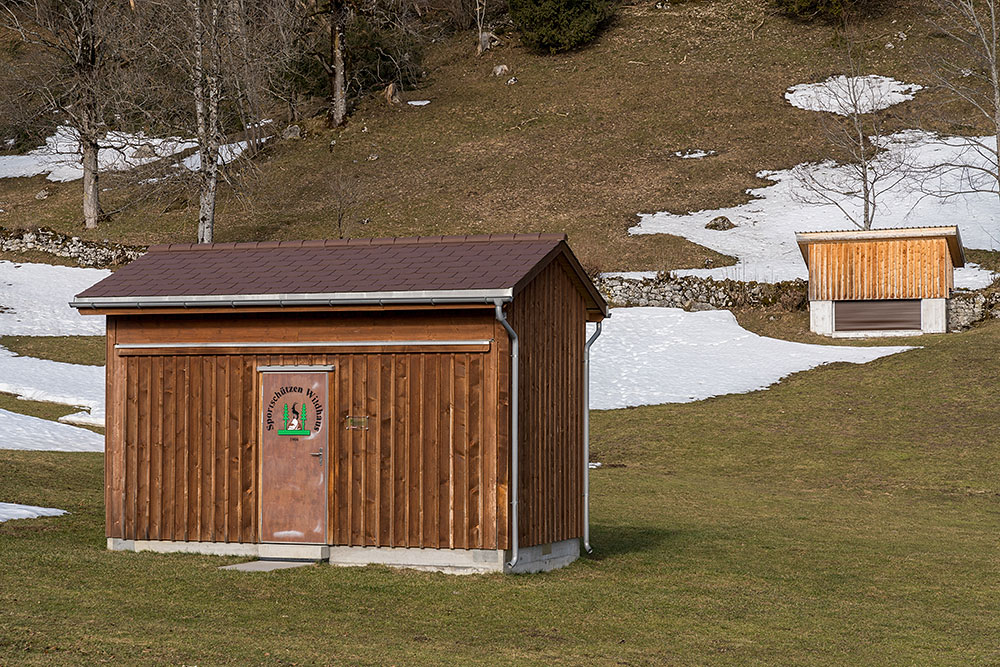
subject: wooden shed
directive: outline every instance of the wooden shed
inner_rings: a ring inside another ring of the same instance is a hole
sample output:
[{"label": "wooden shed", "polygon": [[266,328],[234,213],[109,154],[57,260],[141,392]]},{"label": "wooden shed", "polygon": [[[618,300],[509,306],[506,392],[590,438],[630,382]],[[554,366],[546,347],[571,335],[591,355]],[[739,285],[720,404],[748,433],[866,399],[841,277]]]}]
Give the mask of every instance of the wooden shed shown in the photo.
[{"label": "wooden shed", "polygon": [[588,540],[587,355],[586,323],[606,318],[607,306],[560,235],[481,236],[160,246],[78,295],[72,305],[83,313],[107,315],[106,531],[109,549],[175,551],[317,560],[341,564],[377,563],[472,571],[531,571],[561,566],[575,559]]},{"label": "wooden shed", "polygon": [[964,266],[964,253],[958,226],[796,233],[796,239],[809,271],[810,328],[813,332],[836,337],[847,337],[944,333],[947,329],[947,301],[954,287],[954,268]]}]

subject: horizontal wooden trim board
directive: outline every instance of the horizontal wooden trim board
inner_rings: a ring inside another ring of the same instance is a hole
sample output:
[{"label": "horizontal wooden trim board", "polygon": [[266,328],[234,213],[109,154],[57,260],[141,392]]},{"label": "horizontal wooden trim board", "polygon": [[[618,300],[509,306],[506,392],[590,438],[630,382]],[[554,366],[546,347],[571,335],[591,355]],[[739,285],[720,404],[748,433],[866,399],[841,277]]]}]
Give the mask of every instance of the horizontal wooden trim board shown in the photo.
[{"label": "horizontal wooden trim board", "polygon": [[422,352],[426,353],[489,352],[493,340],[426,341],[361,341],[255,342],[243,343],[233,342],[211,343],[151,343],[114,345],[119,356],[143,356],[168,354],[178,356],[201,355],[245,355],[250,348],[257,354],[283,354],[295,349],[307,349],[312,353],[328,352],[343,353],[357,352],[374,353],[391,353]]},{"label": "horizontal wooden trim board", "polygon": [[489,345],[493,339],[485,340],[413,340],[403,341],[383,340],[361,341],[310,341],[276,342],[261,341],[255,342],[191,342],[116,344],[115,349],[193,348],[260,348],[317,347],[366,347],[389,346],[405,347],[412,346],[448,346]]}]

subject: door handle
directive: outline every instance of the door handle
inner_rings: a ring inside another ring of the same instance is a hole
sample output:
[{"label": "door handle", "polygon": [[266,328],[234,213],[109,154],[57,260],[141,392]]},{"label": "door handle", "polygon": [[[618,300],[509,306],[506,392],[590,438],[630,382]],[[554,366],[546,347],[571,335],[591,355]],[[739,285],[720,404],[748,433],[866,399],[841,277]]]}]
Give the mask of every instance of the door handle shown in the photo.
[{"label": "door handle", "polygon": [[317,451],[319,452],[314,452],[310,454],[311,456],[316,457],[321,457],[323,456],[323,452],[321,451]]}]

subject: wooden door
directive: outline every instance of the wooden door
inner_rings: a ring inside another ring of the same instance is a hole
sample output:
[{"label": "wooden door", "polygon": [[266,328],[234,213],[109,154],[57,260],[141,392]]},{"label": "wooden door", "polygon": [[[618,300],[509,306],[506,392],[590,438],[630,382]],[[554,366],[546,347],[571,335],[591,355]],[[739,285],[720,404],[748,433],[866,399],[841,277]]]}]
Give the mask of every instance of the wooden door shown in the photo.
[{"label": "wooden door", "polygon": [[328,372],[306,370],[294,367],[270,367],[262,369],[261,432],[261,542],[321,544],[326,542],[327,516],[327,475],[329,450],[328,407]]}]

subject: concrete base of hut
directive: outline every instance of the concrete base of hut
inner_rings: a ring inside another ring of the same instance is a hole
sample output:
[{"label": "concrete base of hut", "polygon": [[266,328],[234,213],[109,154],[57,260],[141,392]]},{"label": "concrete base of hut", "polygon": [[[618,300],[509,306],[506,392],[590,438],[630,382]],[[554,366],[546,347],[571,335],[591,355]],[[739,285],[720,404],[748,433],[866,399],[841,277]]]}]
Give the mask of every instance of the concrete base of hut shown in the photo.
[{"label": "concrete base of hut", "polygon": [[207,555],[253,557],[264,559],[312,561],[327,561],[334,566],[363,566],[373,564],[457,574],[468,574],[500,572],[514,574],[548,571],[564,567],[580,557],[580,540],[574,539],[520,548],[518,562],[512,569],[508,564],[512,555],[510,550],[361,547],[285,544],[256,544],[125,540],[108,537],[107,549],[119,551],[147,551],[165,553],[190,553]]},{"label": "concrete base of hut", "polygon": [[815,333],[835,338],[859,338],[901,336],[913,336],[928,333],[945,333],[947,329],[947,299],[920,299],[920,329],[891,329],[856,331],[836,331],[835,302],[831,300],[812,300],[809,305],[810,317],[810,330]]}]

